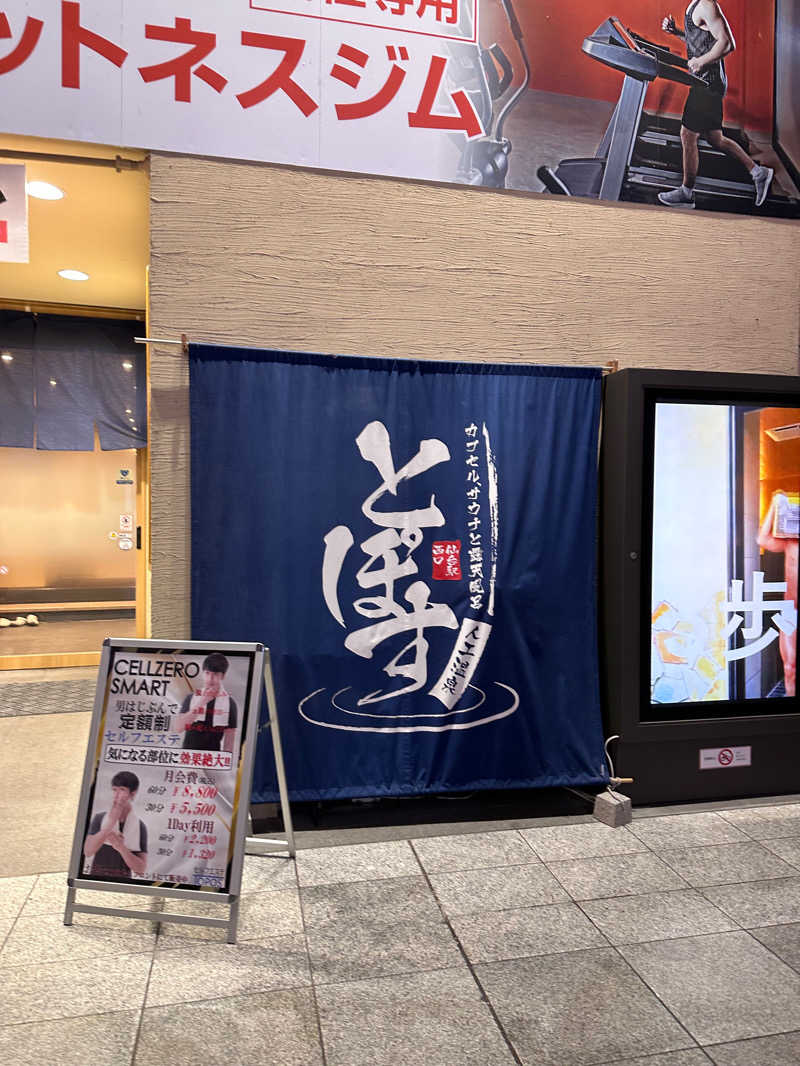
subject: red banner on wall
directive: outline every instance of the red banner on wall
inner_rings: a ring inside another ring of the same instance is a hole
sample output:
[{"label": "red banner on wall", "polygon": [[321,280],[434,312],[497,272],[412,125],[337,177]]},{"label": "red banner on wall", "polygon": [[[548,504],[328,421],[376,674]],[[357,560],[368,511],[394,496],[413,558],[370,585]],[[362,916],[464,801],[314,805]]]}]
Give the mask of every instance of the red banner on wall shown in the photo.
[{"label": "red banner on wall", "polygon": [[29,249],[25,165],[11,164],[0,164],[0,262],[25,263],[29,262]]}]

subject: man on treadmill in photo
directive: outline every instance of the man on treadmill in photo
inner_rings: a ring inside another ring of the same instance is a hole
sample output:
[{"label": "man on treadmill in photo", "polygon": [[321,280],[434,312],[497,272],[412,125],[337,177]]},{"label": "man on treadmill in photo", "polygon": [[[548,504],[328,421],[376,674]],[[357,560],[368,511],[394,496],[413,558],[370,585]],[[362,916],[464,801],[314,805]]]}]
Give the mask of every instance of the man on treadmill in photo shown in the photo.
[{"label": "man on treadmill in photo", "polygon": [[735,43],[731,29],[718,3],[713,0],[692,0],[685,13],[684,32],[678,29],[671,14],[662,20],[662,30],[685,39],[689,71],[703,80],[707,87],[691,86],[683,113],[681,131],[683,166],[683,184],[676,189],[658,194],[659,201],[668,206],[691,209],[695,207],[694,187],[699,165],[698,140],[702,134],[713,147],[726,153],[747,169],[755,186],[755,206],[764,204],[774,173],[773,169],[757,164],[737,142],[723,135],[723,98],[728,87],[723,57],[735,50]]}]

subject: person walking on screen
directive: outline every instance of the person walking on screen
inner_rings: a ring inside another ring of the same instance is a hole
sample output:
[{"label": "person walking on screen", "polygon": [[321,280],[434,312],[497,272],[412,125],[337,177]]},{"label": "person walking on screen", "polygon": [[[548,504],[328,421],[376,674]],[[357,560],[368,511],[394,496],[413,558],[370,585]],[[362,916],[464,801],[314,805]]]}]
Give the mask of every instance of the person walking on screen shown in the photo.
[{"label": "person walking on screen", "polygon": [[[799,541],[796,535],[797,519],[797,511],[795,503],[794,526],[793,532],[787,532],[788,522],[781,523],[777,514],[779,509],[784,513],[789,512],[792,506],[785,494],[779,492],[774,494],[758,533],[757,542],[763,550],[784,554],[784,579],[786,583],[786,598],[792,601],[797,609],[798,601],[798,549]],[[789,634],[781,631],[779,637],[779,649],[783,665],[785,693],[788,698],[796,695],[796,648],[797,630]]]},{"label": "person walking on screen", "polygon": [[133,772],[121,771],[114,775],[111,781],[112,803],[108,810],[99,812],[92,818],[83,848],[85,860],[93,860],[86,863],[85,872],[94,877],[129,878],[134,874],[141,877],[147,869],[147,828],[132,809],[139,787],[139,778]]},{"label": "person walking on screen", "polygon": [[679,30],[671,14],[663,18],[662,30],[685,39],[689,71],[704,81],[706,86],[691,86],[683,112],[681,130],[683,170],[683,184],[676,189],[658,194],[659,201],[667,206],[693,209],[695,205],[694,187],[699,165],[698,140],[702,134],[711,145],[739,162],[749,173],[754,185],[755,206],[764,204],[775,170],[756,163],[738,143],[723,134],[723,98],[727,90],[724,57],[735,50],[735,42],[731,29],[718,3],[713,0],[692,0],[685,13],[684,30]]},{"label": "person walking on screen", "polygon": [[185,733],[182,748],[195,750],[232,752],[238,719],[236,701],[224,690],[223,681],[229,666],[227,657],[217,651],[207,656],[203,663],[203,687],[186,697],[175,720],[175,731]]}]

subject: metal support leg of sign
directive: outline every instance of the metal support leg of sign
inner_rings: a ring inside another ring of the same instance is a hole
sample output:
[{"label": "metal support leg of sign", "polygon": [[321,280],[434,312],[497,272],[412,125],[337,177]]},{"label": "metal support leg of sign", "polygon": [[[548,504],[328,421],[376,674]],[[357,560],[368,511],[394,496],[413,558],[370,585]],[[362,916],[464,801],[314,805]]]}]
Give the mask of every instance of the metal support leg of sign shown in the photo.
[{"label": "metal support leg of sign", "polygon": [[290,857],[294,857],[296,853],[293,829],[279,729],[276,699],[271,664],[270,652],[268,647],[265,651],[264,668],[264,680],[268,709],[268,723],[270,728],[282,815],[286,839],[275,839],[252,835],[252,815],[248,811],[248,834],[245,844],[245,852],[249,855],[264,855],[279,850],[287,850]]},{"label": "metal support leg of sign", "polygon": [[[282,847],[295,854],[268,656],[263,644],[108,638],[103,645],[68,877],[64,924],[70,926],[76,913],[117,915],[156,923],[167,922],[225,928],[229,944],[236,940],[249,805],[263,684],[266,680],[272,733],[288,835]],[[130,909],[77,902],[78,889],[148,897],[149,909]],[[227,908],[227,917],[167,912],[163,900],[217,903]]]}]

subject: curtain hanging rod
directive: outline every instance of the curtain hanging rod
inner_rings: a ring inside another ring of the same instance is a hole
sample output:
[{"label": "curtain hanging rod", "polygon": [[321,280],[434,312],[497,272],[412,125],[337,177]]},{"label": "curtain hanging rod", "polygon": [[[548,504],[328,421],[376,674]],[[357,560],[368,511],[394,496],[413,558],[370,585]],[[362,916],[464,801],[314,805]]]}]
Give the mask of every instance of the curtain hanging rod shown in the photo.
[{"label": "curtain hanging rod", "polygon": [[[188,340],[186,334],[181,334],[180,340],[173,339],[146,337],[134,337],[135,343],[149,343],[165,345],[180,346],[184,354],[188,353]],[[619,360],[610,360],[600,368],[604,374],[616,373],[619,369]],[[593,366],[581,366],[578,368],[586,368],[593,369]]]},{"label": "curtain hanging rod", "polygon": [[140,337],[136,336],[133,338],[135,343],[144,344],[154,344],[176,346],[180,346],[183,354],[188,354],[188,340],[186,334],[182,334],[179,340],[174,339],[147,337]]},{"label": "curtain hanging rod", "polygon": [[112,167],[119,172],[125,170],[145,170],[148,164],[147,159],[138,160],[118,155],[113,157],[68,155],[63,153],[48,153],[22,150],[0,149],[0,158],[27,160],[38,162],[50,162],[74,165],[83,165],[105,167]]}]

